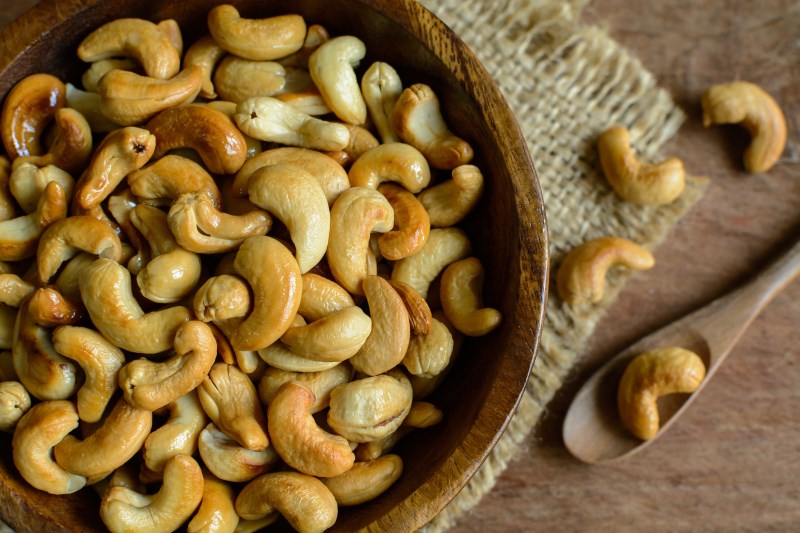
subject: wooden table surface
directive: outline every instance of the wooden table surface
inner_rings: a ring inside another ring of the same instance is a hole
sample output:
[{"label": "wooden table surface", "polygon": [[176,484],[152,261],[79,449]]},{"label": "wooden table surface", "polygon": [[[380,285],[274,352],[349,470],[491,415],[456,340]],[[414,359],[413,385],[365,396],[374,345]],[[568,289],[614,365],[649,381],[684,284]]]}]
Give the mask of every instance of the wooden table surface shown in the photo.
[{"label": "wooden table surface", "polygon": [[[636,54],[687,113],[688,120],[664,152],[682,158],[691,173],[712,179],[706,195],[676,226],[655,253],[657,264],[652,271],[636,274],[599,325],[586,354],[529,439],[522,454],[501,477],[496,487],[457,527],[459,532],[700,530],[733,531],[797,530],[800,526],[800,312],[800,281],[789,286],[756,320],[700,398],[668,434],[639,455],[612,466],[587,466],[571,459],[560,437],[565,408],[585,377],[607,357],[644,334],[704,304],[752,274],[785,245],[800,235],[800,2],[788,0],[592,0],[585,10],[584,21],[606,25],[611,35]],[[736,79],[754,81],[773,95],[785,111],[790,132],[787,147],[777,166],[767,174],[749,175],[741,171],[741,154],[748,141],[747,134],[735,127],[704,129],[700,123],[699,97],[709,85]],[[8,23],[36,1],[28,0],[0,0],[0,26]]]}]

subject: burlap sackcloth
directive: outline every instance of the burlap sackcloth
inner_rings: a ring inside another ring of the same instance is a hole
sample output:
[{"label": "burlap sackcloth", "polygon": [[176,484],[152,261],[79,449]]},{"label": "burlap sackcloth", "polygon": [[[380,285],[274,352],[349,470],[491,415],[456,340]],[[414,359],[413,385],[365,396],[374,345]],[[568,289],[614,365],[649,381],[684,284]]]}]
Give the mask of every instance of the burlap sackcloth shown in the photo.
[{"label": "burlap sackcloth", "polygon": [[653,76],[630,53],[599,28],[582,25],[577,18],[586,0],[422,0],[422,4],[436,14],[466,42],[497,82],[521,126],[538,173],[544,198],[549,229],[552,272],[549,299],[539,352],[525,393],[509,426],[488,459],[464,489],[424,530],[429,533],[448,529],[487,493],[516,454],[583,350],[600,317],[615,298],[630,272],[612,271],[607,278],[605,298],[600,304],[572,307],[561,302],[555,291],[555,270],[566,252],[586,240],[607,235],[624,236],[651,249],[661,242],[677,219],[703,195],[703,181],[690,178],[683,196],[669,206],[641,207],[621,200],[608,185],[599,168],[595,146],[597,135],[617,123],[630,128],[632,145],[643,161],[661,161],[660,146],[675,134],[685,117],[666,91],[656,86]]}]

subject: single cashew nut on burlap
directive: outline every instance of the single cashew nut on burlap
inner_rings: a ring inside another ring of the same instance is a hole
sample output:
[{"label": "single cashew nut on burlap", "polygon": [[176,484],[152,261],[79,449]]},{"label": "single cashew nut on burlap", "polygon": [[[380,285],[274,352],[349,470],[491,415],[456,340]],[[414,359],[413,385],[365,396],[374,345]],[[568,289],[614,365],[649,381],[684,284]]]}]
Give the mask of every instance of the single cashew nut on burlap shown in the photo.
[{"label": "single cashew nut on burlap", "polygon": [[395,103],[392,117],[395,130],[403,141],[413,146],[423,153],[432,167],[442,169],[451,169],[470,162],[474,155],[471,145],[450,131],[441,113],[439,101],[436,95],[430,87],[424,84],[414,84],[403,91]]},{"label": "single cashew nut on burlap", "polygon": [[203,382],[216,359],[217,347],[213,334],[205,323],[198,321],[190,321],[181,324],[177,329],[173,343],[175,354],[168,359],[160,362],[154,362],[144,358],[137,359],[126,364],[119,372],[119,384],[127,401],[138,408],[153,411],[176,401],[196,388]]},{"label": "single cashew nut on burlap", "polygon": [[200,455],[205,465],[213,474],[221,479],[232,482],[245,482],[272,470],[278,462],[279,458],[273,447],[269,446],[263,450],[254,451],[244,447],[217,428],[214,424],[210,423],[200,433],[198,447]]},{"label": "single cashew nut on burlap", "polygon": [[330,392],[334,387],[349,382],[354,372],[352,366],[346,362],[323,371],[315,372],[299,372],[287,371],[272,367],[268,367],[259,382],[258,389],[259,396],[263,404],[268,406],[281,386],[285,383],[291,381],[298,381],[310,389],[314,393],[316,401],[309,409],[309,413],[313,414],[328,407],[330,396]]},{"label": "single cashew nut on burlap", "polygon": [[184,65],[192,65],[201,69],[203,79],[199,96],[213,101],[217,96],[212,79],[212,75],[215,67],[221,59],[225,56],[226,52],[214,39],[211,35],[205,35],[193,43],[186,52],[184,59]]},{"label": "single cashew nut on burlap", "polygon": [[331,38],[320,45],[309,57],[308,67],[312,79],[330,108],[340,119],[349,124],[360,125],[366,121],[367,111],[363,96],[354,70],[366,54],[365,44],[356,37],[348,35]]},{"label": "single cashew nut on burlap", "polygon": [[341,285],[320,275],[312,273],[307,273],[302,275],[303,290],[298,311],[301,316],[308,321],[313,322],[341,309],[355,305],[353,298]]},{"label": "single cashew nut on burlap", "polygon": [[403,90],[401,79],[394,68],[386,62],[374,62],[365,72],[362,78],[361,85],[362,94],[369,112],[370,117],[378,132],[383,144],[387,144],[399,141],[399,137],[394,129],[392,116],[395,104]]},{"label": "single cashew nut on burlap", "polygon": [[657,164],[642,164],[636,158],[631,149],[628,130],[618,126],[607,130],[599,137],[597,147],[601,165],[609,183],[619,196],[628,201],[641,205],[662,205],[669,204],[680,196],[685,186],[685,170],[682,162],[674,157]]},{"label": "single cashew nut on burlap", "polygon": [[411,332],[416,335],[425,335],[429,333],[432,321],[432,312],[426,300],[412,287],[406,283],[394,280],[389,280],[389,282],[401,298],[405,304],[409,317]]},{"label": "single cashew nut on burlap", "polygon": [[236,495],[231,484],[219,479],[207,471],[203,469],[203,493],[201,502],[196,514],[187,525],[187,533],[235,533],[240,519],[235,510],[235,499]]},{"label": "single cashew nut on burlap", "polygon": [[187,520],[200,504],[202,498],[204,483],[201,468],[194,459],[186,455],[179,455],[169,460],[165,468],[162,485],[158,492],[152,495],[144,495],[123,487],[114,487],[101,499],[100,514],[103,522],[112,533],[147,533],[155,531],[175,531]]},{"label": "single cashew nut on burlap", "polygon": [[207,20],[209,31],[217,43],[229,53],[252,60],[268,60],[281,58],[298,51],[303,45],[306,32],[305,20],[299,15],[291,14],[259,19],[250,19],[241,17],[237,9],[228,3],[214,7],[209,12]]},{"label": "single cashew nut on burlap", "polygon": [[384,183],[378,187],[378,191],[385,196],[393,208],[395,224],[398,228],[379,236],[378,243],[381,254],[386,259],[395,261],[414,254],[423,248],[430,231],[430,219],[426,209],[417,197],[402,187],[389,183]]},{"label": "single cashew nut on burlap", "polygon": [[654,267],[655,259],[647,249],[627,239],[616,237],[602,237],[582,243],[566,255],[557,273],[557,289],[560,297],[569,304],[576,305],[587,302],[596,303],[603,298],[606,274],[609,268],[618,264],[635,270],[646,270]]},{"label": "single cashew nut on burlap", "polygon": [[15,274],[8,273],[4,273],[0,275],[0,303],[12,307],[17,308],[21,305],[22,301],[36,289],[34,285],[24,280]]},{"label": "single cashew nut on burlap", "polygon": [[13,432],[18,422],[22,417],[31,407],[31,401],[28,393],[22,384],[16,381],[3,381],[0,385],[0,431],[9,432]]},{"label": "single cashew nut on burlap", "polygon": [[372,500],[387,490],[401,476],[403,469],[403,461],[398,455],[389,454],[366,462],[356,462],[350,470],[338,476],[321,480],[334,496],[338,505],[343,506],[357,505]]},{"label": "single cashew nut on burlap", "polygon": [[362,154],[349,170],[348,175],[352,187],[364,187],[375,189],[383,182],[390,181],[399,183],[409,191],[413,193],[417,193],[429,185],[431,177],[429,165],[422,153],[413,146],[403,143],[393,143],[380,145]]},{"label": "single cashew nut on burlap", "polygon": [[35,488],[53,494],[71,494],[83,488],[87,482],[85,477],[69,472],[56,463],[52,455],[52,448],[73,430],[78,427],[79,419],[73,403],[65,400],[41,402],[32,407],[17,423],[12,442],[14,464],[23,478]]},{"label": "single cashew nut on burlap", "polygon": [[193,390],[167,405],[170,413],[169,419],[160,427],[149,435],[143,444],[143,455],[145,464],[152,472],[163,472],[166,464],[171,458],[182,454],[191,456],[197,451],[200,434],[207,423],[207,418],[199,401],[197,393]]},{"label": "single cashew nut on burlap", "polygon": [[429,215],[431,226],[438,227],[448,227],[456,224],[465,218],[473,209],[482,195],[484,187],[484,179],[479,167],[472,165],[461,165],[452,170],[451,179],[423,191],[418,198]]},{"label": "single cashew nut on burlap", "polygon": [[18,159],[19,163],[15,163],[9,178],[8,186],[15,200],[26,213],[31,213],[35,211],[45,188],[49,182],[54,181],[61,185],[67,198],[72,198],[75,182],[70,174],[53,165],[48,165],[41,168],[31,163]]},{"label": "single cashew nut on burlap", "polygon": [[269,431],[275,451],[288,465],[310,476],[325,477],[332,477],[340,474],[352,467],[355,459],[349,443],[345,437],[328,433],[318,426],[309,410],[315,403],[314,393],[307,386],[295,381],[290,381],[281,386],[270,403],[267,416]]},{"label": "single cashew nut on burlap", "polygon": [[149,204],[160,205],[171,205],[180,195],[188,193],[202,193],[208,196],[214,206],[219,209],[221,205],[220,191],[213,177],[199,164],[187,158],[172,153],[162,157],[153,163],[141,169],[128,174],[127,179],[131,191],[135,196]]},{"label": "single cashew nut on burlap", "polygon": [[787,137],[787,127],[783,112],[774,99],[765,91],[753,83],[738,81],[711,86],[703,95],[701,101],[703,112],[703,125],[707,127],[713,124],[740,124],[747,129],[752,138],[751,143],[744,155],[744,166],[748,172],[766,172],[776,163],[784,149]]},{"label": "single cashew nut on burlap", "polygon": [[430,285],[437,276],[450,264],[466,257],[471,253],[471,244],[468,237],[464,231],[457,227],[431,229],[427,241],[421,250],[415,254],[395,262],[393,268],[391,278],[395,281],[399,281],[407,284],[414,288],[423,298],[427,298]]},{"label": "single cashew nut on burlap", "polygon": [[429,333],[422,335],[413,335],[410,340],[408,349],[403,359],[402,363],[412,375],[427,378],[432,378],[442,373],[447,367],[450,362],[454,352],[454,339],[447,326],[433,317]]},{"label": "single cashew nut on burlap", "polygon": [[0,116],[0,135],[6,152],[12,161],[21,156],[41,155],[44,151],[41,142],[42,133],[52,121],[57,111],[65,106],[65,97],[66,89],[63,83],[55,76],[39,73],[24,78],[13,87],[6,98]]},{"label": "single cashew nut on burlap", "polygon": [[649,440],[655,436],[659,428],[659,415],[656,402],[658,397],[675,393],[692,393],[699,387],[705,376],[706,368],[701,358],[693,352],[677,347],[653,349],[636,357],[627,366],[620,381],[617,399],[620,418],[627,429],[642,440]]},{"label": "single cashew nut on burlap", "polygon": [[251,299],[249,289],[246,282],[238,276],[224,274],[209,278],[194,295],[193,308],[198,319],[204,322],[216,322],[246,316],[251,308]]},{"label": "single cashew nut on burlap", "polygon": [[350,306],[334,312],[306,325],[289,327],[281,337],[281,342],[296,355],[316,361],[331,362],[341,362],[353,356],[363,346],[370,334],[372,326],[372,320],[358,306]]},{"label": "single cashew nut on burlap", "polygon": [[[238,103],[252,97],[265,96],[272,96],[283,90],[287,80],[287,73],[282,65],[273,61],[257,61],[245,59],[237,56],[228,55],[217,66],[214,76],[214,85],[222,100]],[[247,80],[246,84],[242,84],[242,80]]]},{"label": "single cashew nut on burlap", "polygon": [[77,407],[80,418],[87,422],[98,422],[117,388],[117,379],[119,370],[125,362],[125,356],[121,350],[95,331],[87,328],[75,326],[60,326],[54,330],[52,337],[55,350],[60,354],[76,362],[84,372],[86,379],[77,394]]},{"label": "single cashew nut on burlap", "polygon": [[35,254],[38,241],[43,231],[52,223],[66,217],[68,205],[68,201],[64,190],[58,182],[53,181],[47,184],[38,202],[36,210],[29,214],[0,222],[0,261],[18,261],[29,258]]},{"label": "single cashew nut on burlap", "polygon": [[471,257],[448,265],[442,275],[440,289],[440,298],[443,310],[448,319],[458,331],[468,336],[482,336],[497,328],[502,320],[502,314],[494,308],[483,307],[483,299],[482,294],[483,288],[484,270],[479,258]]},{"label": "single cashew nut on burlap", "polygon": [[91,155],[92,147],[92,134],[90,126],[86,119],[79,111],[69,108],[63,108],[56,111],[55,116],[55,137],[47,153],[40,155],[23,156],[14,161],[33,163],[40,167],[54,165],[70,173],[77,173],[83,170]]}]

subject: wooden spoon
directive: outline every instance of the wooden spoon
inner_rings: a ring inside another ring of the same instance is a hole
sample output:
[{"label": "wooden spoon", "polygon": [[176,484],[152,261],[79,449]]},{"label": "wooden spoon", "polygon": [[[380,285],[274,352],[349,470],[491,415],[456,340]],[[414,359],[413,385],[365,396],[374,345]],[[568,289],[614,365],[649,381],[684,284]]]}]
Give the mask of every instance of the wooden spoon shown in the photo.
[{"label": "wooden spoon", "polygon": [[[615,356],[592,375],[576,395],[566,415],[563,428],[563,439],[568,450],[577,458],[587,463],[607,462],[629,456],[651,444],[672,425],[701,391],[725,359],[743,333],[760,312],[800,271],[800,240],[789,250],[743,285],[688,315],[639,340]],[[659,398],[658,405],[661,424],[658,433],[651,440],[643,441],[635,437],[623,426],[618,414],[616,401],[618,384],[627,365],[635,356],[656,347],[680,347],[697,353],[704,361],[707,371],[705,379],[693,394],[675,394]]]}]

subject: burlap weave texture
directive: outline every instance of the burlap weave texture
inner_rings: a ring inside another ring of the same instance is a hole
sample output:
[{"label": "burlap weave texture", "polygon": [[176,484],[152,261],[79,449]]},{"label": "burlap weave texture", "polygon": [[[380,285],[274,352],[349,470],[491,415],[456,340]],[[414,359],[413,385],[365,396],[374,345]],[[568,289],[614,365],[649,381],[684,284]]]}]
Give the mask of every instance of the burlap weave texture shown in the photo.
[{"label": "burlap weave texture", "polygon": [[[640,207],[619,199],[601,174],[595,148],[596,137],[607,128],[618,123],[630,129],[632,145],[643,160],[661,161],[660,146],[677,132],[685,116],[635,57],[598,27],[582,25],[578,19],[584,0],[422,0],[423,4],[453,29],[471,48],[497,82],[519,122],[538,172],[545,203],[549,229],[553,274],[564,255],[575,246],[591,238],[609,235],[626,237],[651,249],[663,240],[671,226],[700,198],[704,189],[698,180],[690,179],[684,194],[674,203],[663,207]],[[553,275],[539,354],[524,395],[514,417],[493,452],[462,492],[424,529],[428,532],[441,531],[453,526],[460,516],[476,505],[518,453],[546,407],[581,354],[600,317],[615,298],[630,273],[615,271],[608,275],[605,298],[599,305],[569,307],[556,296]]]}]

